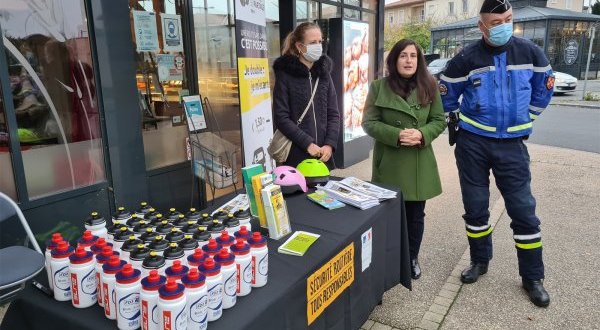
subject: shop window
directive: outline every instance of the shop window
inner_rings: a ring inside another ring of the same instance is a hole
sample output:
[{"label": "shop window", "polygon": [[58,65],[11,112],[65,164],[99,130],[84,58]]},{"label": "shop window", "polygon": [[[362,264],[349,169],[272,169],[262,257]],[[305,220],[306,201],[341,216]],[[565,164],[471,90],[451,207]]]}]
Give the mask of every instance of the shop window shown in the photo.
[{"label": "shop window", "polygon": [[315,1],[305,0],[296,0],[296,16],[297,24],[301,24],[303,22],[310,21],[312,22],[318,18],[318,7],[319,3]]},{"label": "shop window", "polygon": [[362,0],[362,7],[366,9],[373,10],[377,10],[378,2],[378,0]]},{"label": "shop window", "polygon": [[29,198],[33,199],[94,184],[105,181],[105,172],[99,113],[84,0],[59,0],[39,2],[8,0],[0,19],[2,27],[11,83],[12,105],[5,105],[5,111],[14,111],[18,127],[18,136]]},{"label": "shop window", "polygon": [[450,16],[456,15],[455,14],[454,2],[448,2],[448,12]]},{"label": "shop window", "polygon": [[344,18],[359,20],[360,18],[360,12],[361,11],[352,9],[346,8],[344,8]]},{"label": "shop window", "polygon": [[[15,185],[14,174],[12,164],[8,127],[6,119],[4,103],[4,97],[2,93],[2,89],[0,87],[0,170],[0,190],[16,201],[17,201],[17,193]],[[11,89],[12,87],[12,79],[11,81]]]},{"label": "shop window", "polygon": [[[179,99],[188,89],[188,83],[186,77],[187,59],[183,51],[183,37],[181,33],[186,17],[182,16],[182,8],[175,1],[167,0],[140,1],[129,0],[132,37],[135,45],[136,75],[142,122],[146,170],[161,168],[187,161],[186,145],[187,131],[184,120],[184,111]],[[141,29],[144,29],[144,35],[139,35]]]},{"label": "shop window", "polygon": [[359,7],[360,5],[360,0],[344,0],[344,4],[347,5]]},{"label": "shop window", "polygon": [[366,12],[362,12],[362,20],[368,22],[369,26],[369,32],[368,36],[369,40],[369,76],[368,78],[370,82],[377,78],[379,74],[379,76],[383,76],[377,65],[377,51],[376,36],[377,30],[376,19],[376,15],[371,13]]},{"label": "shop window", "polygon": [[468,0],[462,0],[462,13],[464,13],[464,14],[468,13]]},{"label": "shop window", "polygon": [[337,18],[341,17],[341,7],[333,5],[325,4],[321,4],[321,19],[333,18]]}]

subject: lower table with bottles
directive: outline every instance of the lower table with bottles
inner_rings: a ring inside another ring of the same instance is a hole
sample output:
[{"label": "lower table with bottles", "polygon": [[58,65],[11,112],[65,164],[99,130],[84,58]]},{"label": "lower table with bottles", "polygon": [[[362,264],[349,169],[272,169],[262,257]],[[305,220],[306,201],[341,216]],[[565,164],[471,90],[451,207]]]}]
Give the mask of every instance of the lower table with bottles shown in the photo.
[{"label": "lower table with bottles", "polygon": [[[277,241],[269,240],[269,272],[267,285],[261,288],[254,288],[249,296],[239,297],[235,306],[224,311],[220,319],[207,325],[209,329],[358,329],[364,323],[375,306],[380,302],[385,291],[399,284],[411,288],[407,232],[401,193],[398,198],[382,202],[381,205],[362,211],[351,206],[347,206],[336,210],[327,210],[309,200],[303,194],[286,197],[293,231],[301,230],[321,235],[304,256],[300,257],[277,253],[277,249],[287,237]],[[107,329],[116,328],[116,322],[105,318],[101,307],[95,306],[85,309],[76,309],[68,302],[57,302],[29,285],[19,298],[12,302],[2,323],[1,329]],[[313,312],[309,326],[308,278],[350,245],[353,245],[352,282],[317,317]],[[372,237],[372,252],[369,266],[363,270],[363,257],[362,236],[370,230]]]}]

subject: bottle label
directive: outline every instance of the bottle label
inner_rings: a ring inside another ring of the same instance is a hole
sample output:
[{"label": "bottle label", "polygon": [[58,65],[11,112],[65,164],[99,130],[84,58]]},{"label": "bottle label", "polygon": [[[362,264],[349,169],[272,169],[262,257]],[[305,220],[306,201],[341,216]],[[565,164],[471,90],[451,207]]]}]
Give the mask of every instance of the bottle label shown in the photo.
[{"label": "bottle label", "polygon": [[77,274],[75,273],[71,273],[71,285],[72,297],[72,301],[74,305],[80,305],[79,296],[78,281]]},{"label": "bottle label", "polygon": [[208,308],[209,312],[213,317],[219,316],[222,310],[223,287],[222,283],[217,283],[208,289]]},{"label": "bottle label", "polygon": [[228,277],[225,280],[224,285],[224,289],[226,296],[232,297],[233,301],[235,301],[237,286],[237,284],[235,276],[237,272],[234,271],[229,274],[224,273],[223,275]]},{"label": "bottle label", "polygon": [[150,329],[149,328],[148,308],[148,301],[144,300],[142,300],[141,305],[142,312],[141,313],[142,318],[141,319],[142,325],[141,323],[142,330]]},{"label": "bottle label", "polygon": [[192,322],[202,324],[206,324],[207,320],[208,312],[207,307],[208,309],[208,299],[207,295],[203,295],[198,299],[190,305],[190,318]]},{"label": "bottle label", "polygon": [[166,330],[172,330],[171,311],[163,311],[163,329]]},{"label": "bottle label", "polygon": [[97,299],[103,304],[104,304],[103,293],[102,286],[101,288],[102,283],[101,282],[101,278],[99,273],[96,273],[96,278],[97,292],[98,294]]},{"label": "bottle label", "polygon": [[109,296],[108,284],[106,283],[102,283],[103,287],[103,294],[105,311],[105,315],[110,315],[111,313],[110,307]]},{"label": "bottle label", "polygon": [[139,295],[138,291],[127,295],[121,298],[118,302],[119,315],[129,321],[137,319],[139,321],[140,312]]},{"label": "bottle label", "polygon": [[54,287],[59,289],[60,290],[65,291],[65,297],[69,296],[70,298],[70,292],[71,286],[69,274],[68,266],[65,266],[54,272]]},{"label": "bottle label", "polygon": [[95,295],[97,292],[97,285],[95,273],[95,269],[92,268],[82,279],[81,282],[81,288],[83,293],[89,295]]},{"label": "bottle label", "polygon": [[171,311],[163,311],[163,330],[185,330],[187,327],[187,320],[188,316],[185,308],[183,308],[175,318],[175,320],[172,319],[172,315]]},{"label": "bottle label", "polygon": [[240,270],[241,265],[240,264],[236,264],[236,278],[237,288],[236,293],[239,294],[241,289],[241,268]]},{"label": "bottle label", "polygon": [[252,256],[251,263],[251,284],[256,284],[256,256]]}]

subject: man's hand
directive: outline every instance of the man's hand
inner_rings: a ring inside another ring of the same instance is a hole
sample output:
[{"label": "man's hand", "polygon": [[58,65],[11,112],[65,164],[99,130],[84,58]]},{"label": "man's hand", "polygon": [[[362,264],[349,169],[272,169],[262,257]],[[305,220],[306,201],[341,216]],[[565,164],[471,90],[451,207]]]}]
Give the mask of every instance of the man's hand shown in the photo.
[{"label": "man's hand", "polygon": [[400,132],[399,138],[401,146],[420,146],[422,142],[422,138],[423,138],[422,134],[419,130],[415,129],[405,129]]},{"label": "man's hand", "polygon": [[323,145],[325,146],[321,147],[321,156],[320,160],[324,162],[326,162],[331,158],[332,154],[333,151],[331,146],[329,145]]},{"label": "man's hand", "polygon": [[322,151],[320,147],[313,143],[311,143],[308,148],[307,151],[312,157],[321,157],[322,153]]}]

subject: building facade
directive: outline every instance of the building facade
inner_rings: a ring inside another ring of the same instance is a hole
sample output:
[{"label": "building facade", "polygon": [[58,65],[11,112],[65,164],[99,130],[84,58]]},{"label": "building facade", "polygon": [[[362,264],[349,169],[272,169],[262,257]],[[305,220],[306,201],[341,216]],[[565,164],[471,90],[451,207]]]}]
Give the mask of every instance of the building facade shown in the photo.
[{"label": "building facade", "polygon": [[[518,0],[511,2],[513,6],[514,28],[514,35],[531,40],[544,50],[554,70],[570,74],[579,79],[584,78],[590,44],[590,32],[593,25],[600,26],[600,15],[595,15],[546,7],[546,1],[534,1]],[[438,54],[443,58],[453,57],[465,46],[481,39],[482,35],[477,25],[478,17],[473,18],[432,28],[431,46],[430,52]],[[594,79],[600,77],[600,42],[598,42],[600,35],[600,29],[596,28],[595,39],[591,52],[589,78]]]},{"label": "building facade", "polygon": [[[48,0],[33,1],[4,0],[0,6],[0,25],[3,35],[0,45],[0,190],[13,198],[23,210],[41,243],[54,231],[62,231],[69,239],[81,232],[83,220],[95,209],[108,218],[121,204],[132,211],[143,201],[148,201],[161,212],[173,207],[183,211],[193,206],[202,208],[214,197],[207,192],[205,182],[195,177],[190,166],[188,131],[180,98],[186,95],[200,95],[209,99],[210,111],[206,116],[208,131],[241,150],[245,139],[253,139],[242,134],[236,43],[235,0],[158,0],[136,1]],[[383,0],[264,0],[267,51],[270,65],[279,55],[283,38],[300,22],[341,18],[351,21],[368,23],[370,80],[377,78],[383,53]],[[236,174],[245,163],[239,151],[233,164]],[[11,233],[0,229],[2,241]],[[333,58],[342,66],[343,58]],[[223,193],[232,192],[232,188],[219,191]]]},{"label": "building facade", "polygon": [[425,0],[398,0],[396,1],[387,3],[385,6],[385,22],[386,26],[396,26],[412,22],[422,22],[426,19],[425,12]]}]

